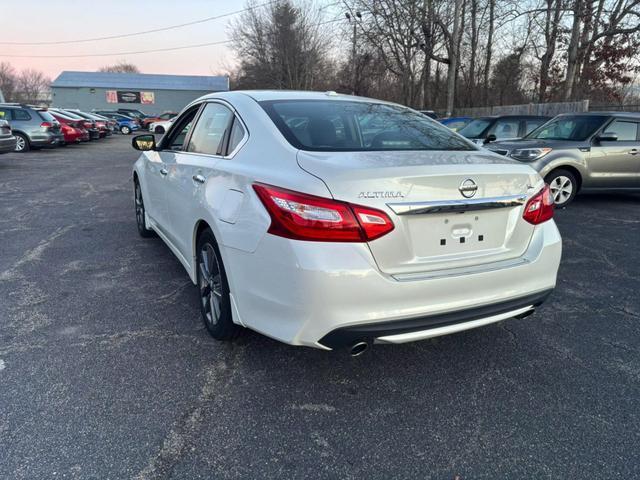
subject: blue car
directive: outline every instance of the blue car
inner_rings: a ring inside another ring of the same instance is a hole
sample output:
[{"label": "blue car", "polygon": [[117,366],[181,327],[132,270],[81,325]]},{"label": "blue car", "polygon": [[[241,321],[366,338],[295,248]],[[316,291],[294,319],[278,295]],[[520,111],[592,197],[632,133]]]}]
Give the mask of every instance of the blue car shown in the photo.
[{"label": "blue car", "polygon": [[135,131],[141,129],[138,121],[130,117],[115,112],[103,111],[96,111],[92,113],[112,119],[118,122],[118,129],[120,133],[128,135]]},{"label": "blue car", "polygon": [[472,121],[472,117],[450,117],[448,118],[439,119],[439,122],[456,132],[463,128]]}]

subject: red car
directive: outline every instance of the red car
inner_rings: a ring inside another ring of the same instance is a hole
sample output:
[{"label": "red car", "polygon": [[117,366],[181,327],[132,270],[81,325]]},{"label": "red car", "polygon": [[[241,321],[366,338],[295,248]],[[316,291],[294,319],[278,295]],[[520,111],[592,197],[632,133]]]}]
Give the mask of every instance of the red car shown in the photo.
[{"label": "red car", "polygon": [[51,111],[51,113],[61,125],[61,130],[64,136],[65,144],[78,143],[88,141],[90,140],[90,135],[88,131],[84,126],[82,121],[75,120],[65,116],[57,112]]},{"label": "red car", "polygon": [[152,123],[160,121],[166,121],[171,119],[177,116],[177,112],[171,112],[167,111],[158,116],[153,116],[147,117],[142,120],[142,128],[147,130]]}]

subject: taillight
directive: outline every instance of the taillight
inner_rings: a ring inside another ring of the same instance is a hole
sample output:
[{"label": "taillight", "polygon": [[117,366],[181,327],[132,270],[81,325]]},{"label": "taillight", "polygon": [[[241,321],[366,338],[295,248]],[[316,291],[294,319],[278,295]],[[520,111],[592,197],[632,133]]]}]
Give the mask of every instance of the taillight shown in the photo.
[{"label": "taillight", "polygon": [[524,210],[523,217],[526,221],[534,225],[542,223],[552,218],[554,211],[554,201],[549,186],[545,184],[544,188],[530,199],[527,203]]},{"label": "taillight", "polygon": [[334,200],[305,194],[271,186],[254,183],[253,187],[270,215],[272,221],[268,231],[269,233],[291,239],[313,241],[342,242],[364,242],[376,239],[392,231],[395,227],[387,214],[379,210]]},{"label": "taillight", "polygon": [[41,123],[40,127],[45,128],[49,128],[53,127],[53,124],[50,122],[49,122],[46,121]]},{"label": "taillight", "polygon": [[89,129],[93,128],[93,124],[90,122],[84,122],[83,124],[85,128]]}]

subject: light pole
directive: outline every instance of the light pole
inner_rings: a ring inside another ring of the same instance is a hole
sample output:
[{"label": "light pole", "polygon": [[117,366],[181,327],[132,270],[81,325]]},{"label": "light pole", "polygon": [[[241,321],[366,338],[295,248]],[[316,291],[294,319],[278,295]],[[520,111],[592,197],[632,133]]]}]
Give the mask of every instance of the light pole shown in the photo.
[{"label": "light pole", "polygon": [[361,19],[362,17],[361,13],[358,10],[355,14],[355,18],[348,12],[345,13],[345,16],[349,22],[353,24],[352,47],[351,59],[352,71],[352,94],[355,95],[356,93],[357,79],[356,51],[357,47],[357,21]]}]

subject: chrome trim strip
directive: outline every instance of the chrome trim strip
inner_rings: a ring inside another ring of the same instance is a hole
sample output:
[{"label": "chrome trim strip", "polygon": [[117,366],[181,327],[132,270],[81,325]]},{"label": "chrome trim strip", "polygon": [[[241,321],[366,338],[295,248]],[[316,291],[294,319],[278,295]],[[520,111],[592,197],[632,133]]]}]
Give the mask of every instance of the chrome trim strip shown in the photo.
[{"label": "chrome trim strip", "polygon": [[519,195],[514,195],[473,199],[435,201],[408,203],[390,203],[386,205],[397,215],[414,215],[436,213],[442,213],[461,212],[482,210],[513,207],[523,205],[527,199],[527,194],[521,194]]},{"label": "chrome trim strip", "polygon": [[448,269],[432,270],[432,271],[396,274],[390,276],[400,282],[416,281],[427,280],[437,278],[442,278],[477,274],[506,269],[523,265],[530,263],[529,259],[522,257],[505,260],[477,265],[462,267],[456,267]]},{"label": "chrome trim strip", "polygon": [[521,315],[534,309],[534,305],[530,305],[518,309],[496,315],[461,323],[439,327],[427,329],[419,331],[379,337],[374,340],[374,343],[393,343],[395,344],[416,341],[454,333],[479,327],[491,324]]}]

